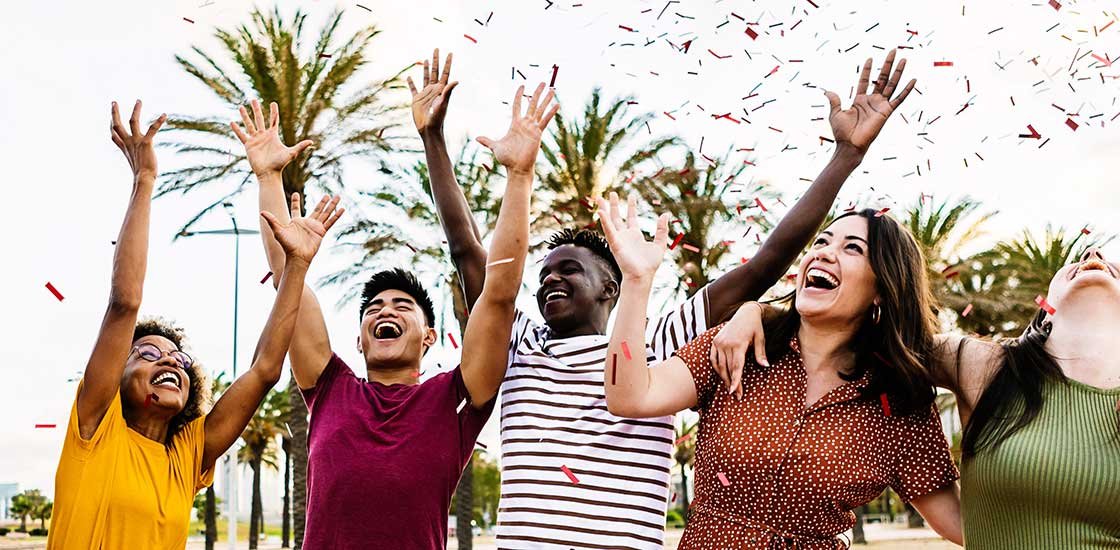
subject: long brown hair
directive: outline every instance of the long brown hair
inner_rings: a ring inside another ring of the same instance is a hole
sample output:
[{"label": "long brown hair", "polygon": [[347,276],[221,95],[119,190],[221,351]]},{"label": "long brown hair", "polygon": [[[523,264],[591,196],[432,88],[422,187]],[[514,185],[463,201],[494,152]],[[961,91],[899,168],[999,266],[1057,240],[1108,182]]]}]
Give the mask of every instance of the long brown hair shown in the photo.
[{"label": "long brown hair", "polygon": [[[880,298],[880,312],[878,324],[873,321],[871,310],[866,314],[850,346],[856,353],[856,370],[849,374],[839,373],[843,379],[853,382],[870,370],[870,383],[863,391],[864,397],[877,398],[881,394],[888,394],[891,409],[903,415],[921,411],[932,404],[935,394],[926,365],[931,357],[937,325],[933,298],[927,277],[925,259],[917,243],[908,230],[891,217],[873,209],[847,212],[835,219],[858,215],[868,221],[868,255]],[[796,308],[796,291],[779,300],[789,304],[788,310],[764,322],[768,357],[780,357],[789,351],[790,341],[798,332],[801,320]]]}]

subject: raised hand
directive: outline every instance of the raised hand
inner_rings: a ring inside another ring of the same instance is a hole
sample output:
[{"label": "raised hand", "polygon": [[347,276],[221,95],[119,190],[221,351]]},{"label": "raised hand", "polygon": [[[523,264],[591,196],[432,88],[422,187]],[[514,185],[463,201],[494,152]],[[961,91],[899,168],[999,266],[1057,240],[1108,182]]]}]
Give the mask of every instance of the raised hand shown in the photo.
[{"label": "raised hand", "polygon": [[669,214],[664,213],[659,216],[653,241],[647,241],[638,226],[636,204],[636,195],[630,194],[627,203],[627,219],[623,221],[617,193],[611,192],[609,202],[601,197],[597,198],[599,217],[611,250],[625,278],[652,278],[658,268],[667,249]]},{"label": "raised hand", "polygon": [[260,175],[272,172],[280,172],[288,163],[313,144],[312,140],[304,140],[291,147],[284,145],[279,135],[279,107],[274,101],[269,105],[270,119],[266,125],[259,100],[252,100],[251,105],[254,117],[250,117],[244,106],[239,109],[245,129],[244,130],[235,122],[230,123],[231,128],[240,141],[244,144],[248,160],[254,173]]},{"label": "raised hand", "polygon": [[412,112],[415,126],[421,136],[431,133],[438,134],[442,132],[447,107],[453,89],[458,85],[458,81],[448,82],[452,64],[452,53],[447,55],[442,74],[440,73],[439,52],[438,48],[434,50],[431,63],[424,61],[423,68],[423,87],[418,91],[410,76],[406,79],[412,95]]},{"label": "raised hand", "polygon": [[130,131],[124,127],[120,119],[117,102],[112,102],[111,139],[119,147],[129,163],[134,176],[134,180],[144,180],[152,183],[158,175],[157,161],[153,145],[153,138],[167,119],[167,115],[163,114],[149,126],[146,132],[142,132],[140,126],[141,101],[137,99],[129,121]]},{"label": "raised hand", "polygon": [[554,90],[549,90],[542,103],[539,100],[546,84],[540,83],[533,95],[525,113],[521,115],[521,102],[525,86],[519,86],[513,101],[511,125],[505,136],[496,141],[487,137],[478,137],[477,141],[492,151],[495,157],[511,174],[516,173],[532,175],[543,132],[559,109],[559,103],[549,106],[554,96]]},{"label": "raised hand", "polygon": [[896,50],[891,50],[884,62],[871,94],[867,94],[872,63],[872,59],[868,58],[865,63],[856,90],[856,95],[850,108],[841,111],[839,97],[831,91],[825,92],[830,104],[831,113],[829,118],[834,137],[838,144],[849,144],[861,152],[865,152],[880,132],[889,117],[904,101],[916,84],[913,78],[895,98],[891,100],[891,95],[895,92],[905,67],[906,60],[902,59],[891,75],[891,70],[896,54]]},{"label": "raised hand", "polygon": [[288,262],[299,260],[308,266],[315,255],[325,234],[335,223],[346,209],[338,207],[339,197],[324,196],[313,211],[305,217],[300,217],[300,197],[298,193],[292,193],[290,210],[291,222],[284,224],[268,211],[262,211],[261,215],[269,225],[275,237],[285,252]]}]

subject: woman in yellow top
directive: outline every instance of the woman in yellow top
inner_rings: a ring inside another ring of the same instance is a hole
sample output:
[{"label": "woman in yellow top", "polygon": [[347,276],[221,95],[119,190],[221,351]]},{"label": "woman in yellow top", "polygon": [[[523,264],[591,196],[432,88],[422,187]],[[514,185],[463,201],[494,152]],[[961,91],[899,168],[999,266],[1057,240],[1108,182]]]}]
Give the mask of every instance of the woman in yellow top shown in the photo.
[{"label": "woman in yellow top", "polygon": [[[121,123],[116,103],[112,108],[111,137],[129,161],[133,174],[132,195],[116,247],[109,304],[72,410],[56,476],[55,508],[48,549],[184,549],[194,494],[212,482],[214,462],[240,435],[269,389],[278,381],[299,308],[306,271],[324,235],[343,212],[326,196],[307,218],[299,218],[299,195],[292,194],[291,221],[284,223],[264,212],[262,229],[274,235],[287,257],[272,311],[258,343],[251,369],[233,383],[209,413],[204,415],[206,380],[181,347],[182,333],[159,322],[136,323],[146,269],[151,196],[158,171],[152,140],[167,117],[163,114],[143,133],[139,123],[141,103],[137,101],[127,128]],[[258,121],[263,133],[277,130],[275,117],[270,128]]]}]

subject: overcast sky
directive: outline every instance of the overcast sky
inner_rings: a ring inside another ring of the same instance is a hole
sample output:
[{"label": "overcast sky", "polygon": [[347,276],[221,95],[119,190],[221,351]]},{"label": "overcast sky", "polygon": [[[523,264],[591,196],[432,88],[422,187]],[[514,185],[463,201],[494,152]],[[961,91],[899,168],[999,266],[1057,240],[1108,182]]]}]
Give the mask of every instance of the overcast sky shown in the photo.
[{"label": "overcast sky", "polygon": [[[1100,63],[1120,56],[1114,2],[1065,2],[1059,11],[1042,1],[926,2],[787,0],[773,2],[683,1],[498,1],[362,0],[361,4],[280,1],[285,13],[299,7],[310,13],[307,27],[315,32],[333,8],[345,7],[344,32],[375,22],[384,32],[373,41],[363,81],[385,76],[439,48],[456,53],[454,78],[461,81],[446,125],[454,149],[468,134],[500,136],[509,122],[507,101],[523,75],[533,83],[549,79],[557,64],[557,93],[567,113],[579,108],[593,86],[601,86],[608,97],[633,94],[641,111],[658,113],[645,136],[678,133],[693,150],[715,157],[731,149],[750,148],[732,158],[752,161],[741,182],[768,181],[792,204],[828,157],[825,86],[847,99],[863,58],[883,59],[884,49],[903,45],[919,87],[888,125],[839,201],[900,208],[926,193],[939,198],[969,194],[1002,213],[989,225],[991,239],[1012,236],[1025,227],[1040,229],[1047,223],[1102,233],[1120,233],[1116,215],[1120,69]],[[9,199],[22,192],[33,207],[14,205],[0,223],[9,251],[3,278],[9,308],[0,325],[0,442],[0,481],[51,491],[63,431],[74,393],[106,305],[113,247],[131,186],[128,165],[108,138],[109,102],[144,99],[146,118],[161,113],[237,116],[176,65],[172,57],[196,44],[216,53],[212,30],[244,21],[253,3],[240,0],[66,2],[9,2],[0,27],[0,59],[7,75],[0,94],[0,141]],[[176,230],[200,208],[232,187],[228,182],[185,197],[168,197],[155,202],[143,312],[169,316],[188,330],[192,354],[215,372],[229,369],[232,350],[233,239],[221,236],[171,240]],[[267,269],[258,239],[246,237],[241,244],[239,368],[244,371],[274,296],[270,286],[258,284]],[[335,348],[353,366],[361,365],[354,344],[358,328],[353,303],[335,309],[343,289],[326,288],[319,291]],[[388,183],[371,166],[349,165],[347,189],[371,189]],[[312,280],[356,259],[326,246],[312,270]],[[255,192],[236,200],[236,215],[243,226],[256,226]],[[230,219],[221,211],[201,220],[197,229],[226,229]],[[454,365],[456,350],[439,349],[428,361]],[[496,448],[496,415],[482,440]],[[66,298],[60,303],[43,287],[49,280]],[[521,304],[535,311],[527,296],[536,285],[531,276]],[[161,168],[184,163],[163,152]],[[1019,139],[1030,124],[1043,138]],[[750,243],[741,243],[735,254],[750,256]],[[58,423],[59,429],[34,429],[36,423]],[[782,205],[768,205],[772,217],[784,213]],[[691,39],[688,54],[675,49]],[[416,236],[434,243],[440,234]]]}]

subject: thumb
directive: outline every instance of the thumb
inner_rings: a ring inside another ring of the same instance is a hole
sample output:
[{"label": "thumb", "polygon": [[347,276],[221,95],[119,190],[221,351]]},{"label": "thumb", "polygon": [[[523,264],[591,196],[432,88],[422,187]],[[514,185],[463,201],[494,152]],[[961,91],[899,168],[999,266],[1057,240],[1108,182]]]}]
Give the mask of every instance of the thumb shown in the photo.
[{"label": "thumb", "polygon": [[305,150],[315,144],[312,140],[305,140],[298,143],[292,148],[293,154],[293,158],[297,157]]},{"label": "thumb", "polygon": [[444,105],[446,106],[450,100],[452,92],[459,83],[458,81],[453,81],[446,86],[442,95]]},{"label": "thumb", "polygon": [[825,94],[829,102],[830,106],[830,115],[837,113],[840,109],[840,99],[836,93],[829,91],[825,91]]},{"label": "thumb", "polygon": [[663,249],[667,247],[668,237],[669,215],[668,213],[663,213],[658,218],[656,230],[654,237],[654,242],[658,247]]},{"label": "thumb", "polygon": [[266,211],[261,211],[261,216],[268,224],[270,228],[274,235],[277,233],[281,225],[278,219],[271,213]]},{"label": "thumb", "polygon": [[492,151],[494,150],[494,141],[488,137],[480,136],[475,139],[478,143]]}]

